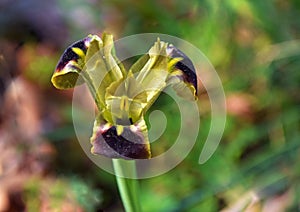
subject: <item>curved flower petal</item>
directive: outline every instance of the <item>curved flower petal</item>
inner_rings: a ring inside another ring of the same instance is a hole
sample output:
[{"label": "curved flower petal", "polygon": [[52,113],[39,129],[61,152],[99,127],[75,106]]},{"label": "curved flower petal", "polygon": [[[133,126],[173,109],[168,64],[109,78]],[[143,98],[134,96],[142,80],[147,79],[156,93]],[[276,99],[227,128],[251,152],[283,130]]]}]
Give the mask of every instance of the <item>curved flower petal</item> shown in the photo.
[{"label": "curved flower petal", "polygon": [[[75,83],[80,84],[84,82],[80,77],[79,79],[79,74],[82,70],[85,64],[85,58],[90,42],[96,39],[99,40],[98,36],[94,35],[90,35],[85,38],[72,44],[72,45],[67,48],[61,57],[57,65],[54,73],[51,80],[53,85],[57,88],[60,89],[65,89],[72,88],[77,84]],[[81,80],[78,83],[77,80]]]},{"label": "curved flower petal", "polygon": [[[182,83],[179,83],[183,81],[186,85],[185,87],[188,87],[192,92],[196,99],[197,95],[197,77],[196,73],[195,68],[191,60],[180,50],[171,44],[169,44],[167,48],[167,51],[168,55],[172,58],[170,62],[171,63],[176,63],[172,65],[174,65],[174,69],[175,69],[171,74],[169,78],[176,77],[180,80],[169,80],[170,84],[175,84],[174,88],[180,96],[184,96],[186,95],[181,93],[186,93],[181,91],[184,87]],[[176,86],[177,82],[178,83],[180,84]]]},{"label": "curved flower petal", "polygon": [[150,146],[148,139],[147,132],[147,128],[143,120],[135,125],[124,126],[122,125],[111,125],[107,123],[103,123],[99,125],[95,123],[93,135],[91,138],[91,142],[93,146],[91,152],[95,154],[103,155],[110,158],[121,158],[130,160],[131,159],[147,159],[151,157]]}]

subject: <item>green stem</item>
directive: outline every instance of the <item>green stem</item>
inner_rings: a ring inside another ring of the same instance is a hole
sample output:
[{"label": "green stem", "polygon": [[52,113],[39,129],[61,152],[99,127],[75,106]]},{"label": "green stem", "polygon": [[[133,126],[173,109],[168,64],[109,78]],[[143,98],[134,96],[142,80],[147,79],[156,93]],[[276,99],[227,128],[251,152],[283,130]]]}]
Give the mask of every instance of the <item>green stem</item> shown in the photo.
[{"label": "green stem", "polygon": [[125,171],[127,172],[131,172],[129,176],[136,176],[136,170],[135,161],[123,161],[120,159],[113,159],[113,164],[115,172],[117,183],[121,198],[122,201],[126,212],[140,212],[141,210],[140,202],[138,193],[138,189],[139,187],[137,179],[131,179],[122,177]]}]

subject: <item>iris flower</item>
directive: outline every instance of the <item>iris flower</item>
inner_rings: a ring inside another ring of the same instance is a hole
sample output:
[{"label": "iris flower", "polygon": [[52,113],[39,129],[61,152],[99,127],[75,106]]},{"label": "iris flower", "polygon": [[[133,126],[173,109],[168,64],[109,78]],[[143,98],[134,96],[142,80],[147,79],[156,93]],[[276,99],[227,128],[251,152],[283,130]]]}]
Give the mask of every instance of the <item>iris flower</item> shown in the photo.
[{"label": "iris flower", "polygon": [[195,70],[191,60],[181,51],[174,46],[158,39],[145,55],[141,56],[127,71],[116,56],[114,48],[113,37],[111,34],[104,33],[102,39],[95,35],[89,35],[85,38],[73,44],[65,50],[59,61],[51,80],[54,86],[59,89],[67,89],[72,88],[79,84],[86,83],[94,99],[98,110],[96,119],[94,123],[93,133],[90,140],[92,145],[91,153],[102,155],[112,158],[135,159],[146,159],[151,158],[151,151],[148,136],[148,130],[144,118],[147,111],[167,86],[173,86],[178,95],[193,101],[197,98],[197,78]]}]

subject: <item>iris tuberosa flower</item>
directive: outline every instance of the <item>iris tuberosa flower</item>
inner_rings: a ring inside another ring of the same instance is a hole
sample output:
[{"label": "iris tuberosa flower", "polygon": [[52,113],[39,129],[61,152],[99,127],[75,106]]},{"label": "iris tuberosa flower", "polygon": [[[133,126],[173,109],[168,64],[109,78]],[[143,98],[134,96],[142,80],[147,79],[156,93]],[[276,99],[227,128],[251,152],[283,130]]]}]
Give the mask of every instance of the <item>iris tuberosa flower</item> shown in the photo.
[{"label": "iris tuberosa flower", "polygon": [[197,78],[195,70],[191,60],[182,52],[174,46],[158,39],[145,55],[141,56],[127,71],[116,56],[114,49],[113,36],[104,32],[102,39],[95,35],[89,35],[85,38],[73,44],[65,50],[59,61],[51,80],[54,86],[59,89],[65,89],[72,88],[79,84],[86,83],[97,105],[98,113],[94,124],[93,133],[90,140],[92,145],[92,153],[106,156],[112,158],[135,159],[147,159],[151,157],[151,151],[148,136],[148,132],[144,116],[147,111],[166,87],[170,85],[174,88],[178,95],[193,101],[197,99]]}]

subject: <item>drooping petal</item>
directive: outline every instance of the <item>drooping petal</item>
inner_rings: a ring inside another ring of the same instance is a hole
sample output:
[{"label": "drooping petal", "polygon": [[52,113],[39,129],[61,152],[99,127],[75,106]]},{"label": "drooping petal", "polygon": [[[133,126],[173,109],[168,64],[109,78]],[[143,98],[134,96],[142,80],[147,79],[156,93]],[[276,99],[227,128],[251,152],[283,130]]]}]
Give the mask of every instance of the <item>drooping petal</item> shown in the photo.
[{"label": "drooping petal", "polygon": [[[85,38],[81,40],[76,42],[67,48],[61,57],[57,65],[54,73],[51,79],[52,83],[56,88],[60,89],[64,89],[73,88],[76,84],[80,84],[84,82],[83,79],[79,78],[79,74],[82,70],[85,64],[85,58],[88,47],[89,49],[90,42],[96,39],[100,39],[95,35],[90,35]],[[79,80],[78,82],[76,81]]]},{"label": "drooping petal", "polygon": [[143,119],[135,125],[124,126],[122,125],[113,125],[106,123],[99,124],[98,122],[95,122],[94,130],[93,135],[91,138],[91,142],[93,146],[91,152],[95,154],[103,155],[110,158],[121,158],[130,160],[135,159],[147,159],[151,157],[150,147],[147,132],[147,128]]},{"label": "drooping petal", "polygon": [[[174,70],[172,74],[171,72],[170,78],[175,77],[176,77],[180,80],[169,79],[169,81],[175,84],[174,88],[177,92],[178,94],[185,93],[185,91],[180,90],[184,88],[184,85],[180,82],[184,82],[186,85],[185,87],[188,87],[192,92],[196,99],[197,95],[197,77],[196,73],[195,68],[191,60],[180,50],[171,44],[169,44],[167,48],[167,53],[171,59],[170,61],[171,63],[175,63],[174,65]],[[185,94],[184,94],[180,96],[185,96]],[[178,83],[176,83],[174,82],[177,81]],[[178,84],[179,83],[180,84],[176,86]],[[177,59],[179,58],[180,60]],[[174,61],[175,58],[175,62]]]}]

